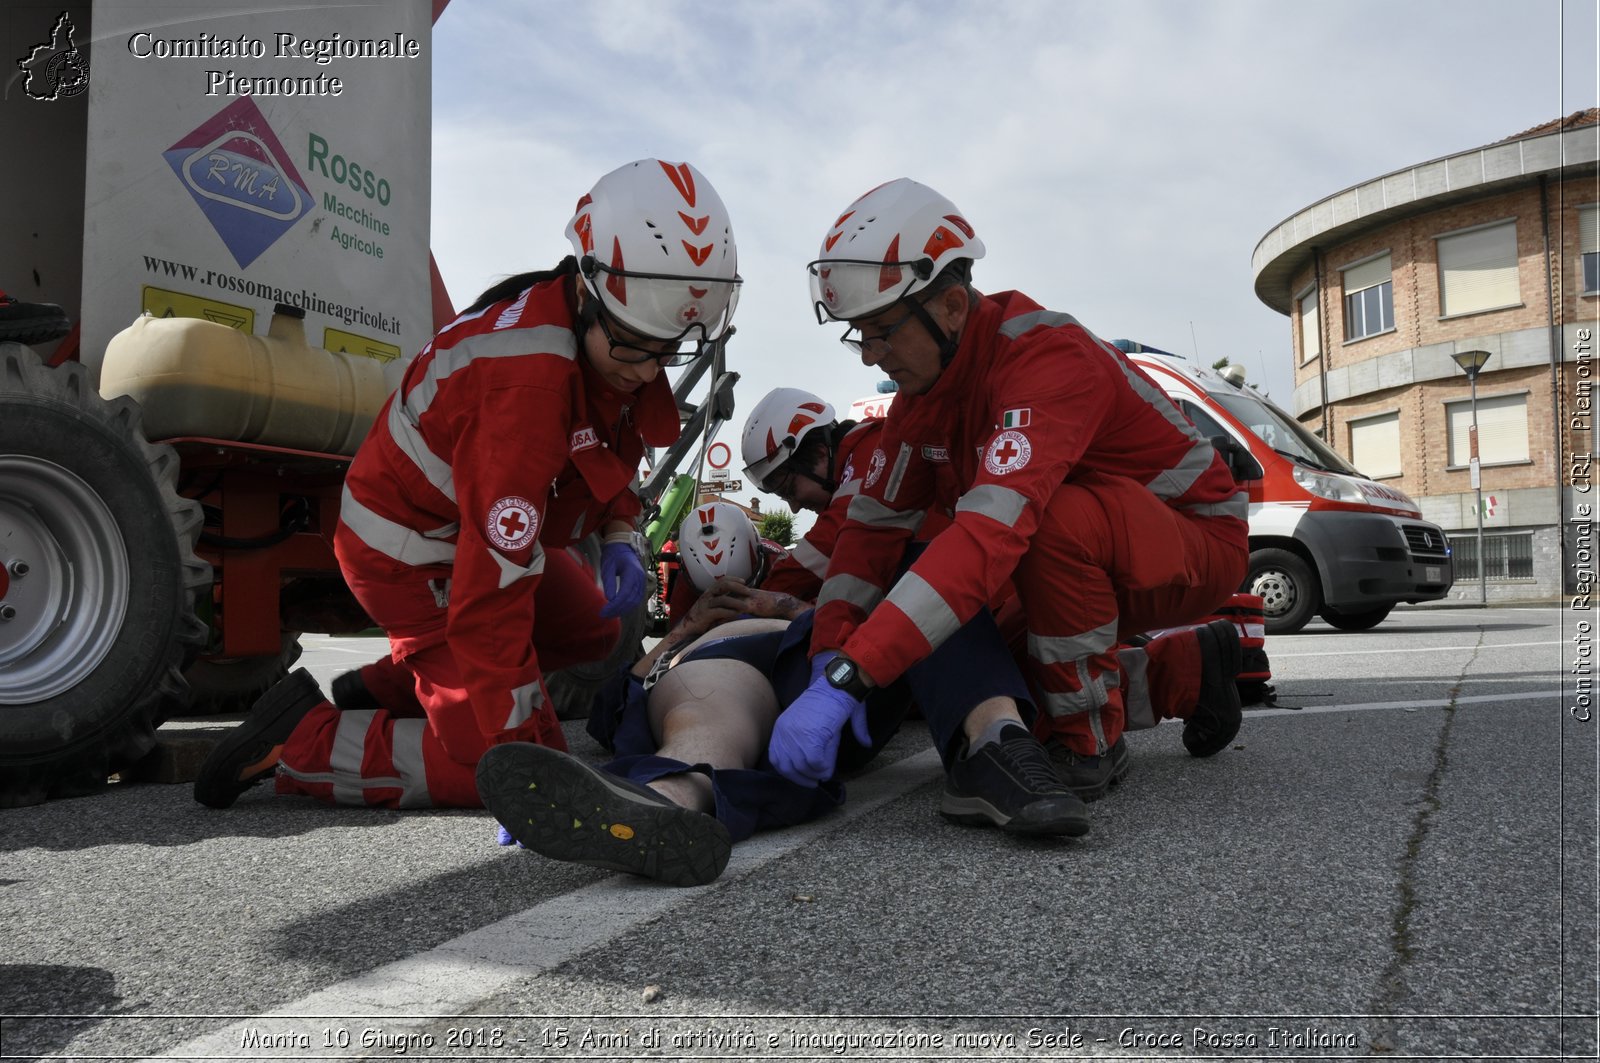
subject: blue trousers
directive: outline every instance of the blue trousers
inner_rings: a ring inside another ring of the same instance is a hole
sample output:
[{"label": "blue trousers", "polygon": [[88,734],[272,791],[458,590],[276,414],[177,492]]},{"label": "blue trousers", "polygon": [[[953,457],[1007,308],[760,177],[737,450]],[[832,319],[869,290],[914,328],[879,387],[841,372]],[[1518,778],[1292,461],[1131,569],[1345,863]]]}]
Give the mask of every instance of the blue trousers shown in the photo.
[{"label": "blue trousers", "polygon": [[[798,824],[820,816],[844,801],[844,788],[838,777],[867,763],[893,737],[914,701],[947,767],[962,751],[962,723],[975,706],[989,697],[1008,696],[1017,700],[1025,722],[1035,713],[1025,682],[988,610],[983,610],[895,684],[875,690],[867,697],[869,745],[860,745],[847,725],[842,736],[835,776],[814,787],[802,786],[780,776],[764,759],[753,769],[716,768],[660,757],[648,723],[647,694],[639,680],[623,672],[597,700],[588,722],[589,733],[619,756],[603,768],[642,784],[667,775],[693,771],[710,776],[718,816],[736,842],[759,830]],[[698,646],[681,660],[732,659],[751,665],[770,679],[780,707],[787,708],[810,682],[809,649],[812,613],[807,612],[784,630],[721,639]]]}]

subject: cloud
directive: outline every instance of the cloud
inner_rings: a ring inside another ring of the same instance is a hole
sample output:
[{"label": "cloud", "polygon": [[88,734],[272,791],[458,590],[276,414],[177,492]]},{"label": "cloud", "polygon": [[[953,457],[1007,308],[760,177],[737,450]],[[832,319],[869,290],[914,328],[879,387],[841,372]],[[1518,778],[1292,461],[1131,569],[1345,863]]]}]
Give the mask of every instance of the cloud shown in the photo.
[{"label": "cloud", "polygon": [[982,289],[1019,288],[1109,336],[1128,336],[1209,361],[1227,354],[1287,401],[1290,376],[1290,322],[1255,299],[1250,258],[1257,241],[1282,219],[1346,187],[1396,169],[1490,142],[1594,102],[1594,55],[1561,42],[1595,40],[1592,4],[1501,0],[1359,0],[1331,7],[1234,0],[1203,4],[1142,0],[1109,4],[1069,0],[736,3],[731,0],[606,0],[581,6],[480,1],[452,4],[436,28],[433,245],[458,303],[503,274],[551,265],[566,250],[561,234],[576,197],[615,165],[649,155],[693,161],[713,180],[732,212],[746,284],[730,355],[742,377],[736,421],[771,387],[803,385],[841,405],[873,392],[878,375],[859,366],[810,315],[804,269],[832,218],[856,196],[885,179],[910,175],[948,194],[978,227],[990,250],[976,275]]}]

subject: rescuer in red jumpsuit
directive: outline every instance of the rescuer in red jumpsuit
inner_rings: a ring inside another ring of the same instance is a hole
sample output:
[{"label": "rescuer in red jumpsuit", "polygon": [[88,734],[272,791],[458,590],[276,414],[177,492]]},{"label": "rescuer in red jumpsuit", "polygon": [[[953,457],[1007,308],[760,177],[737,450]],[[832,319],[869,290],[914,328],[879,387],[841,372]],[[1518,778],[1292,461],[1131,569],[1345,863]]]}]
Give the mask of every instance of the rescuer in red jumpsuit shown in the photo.
[{"label": "rescuer in red jumpsuit", "polygon": [[[971,264],[985,253],[975,230],[951,201],[926,186],[902,178],[879,186],[850,205],[828,231],[809,273],[818,321],[847,321],[844,343],[900,386],[837,542],[814,620],[814,680],[775,723],[768,754],[777,770],[798,781],[826,777],[828,745],[868,689],[893,682],[1012,582],[1026,625],[1026,671],[1035,702],[1050,718],[1049,738],[1106,771],[1124,726],[1124,680],[1117,643],[1142,631],[1184,624],[1213,612],[1240,583],[1246,567],[1246,500],[1220,455],[1142,373],[1066,314],[1045,310],[1019,292],[983,296],[970,283]],[[1028,788],[1017,781],[1034,762],[1020,719],[976,711],[951,740],[942,812],[964,822],[1006,825]],[[1213,700],[1185,723],[1184,743],[1195,756],[1210,756],[1230,742],[1240,724],[1237,695]],[[1233,683],[1238,637],[1219,625],[1202,629],[1200,688]],[[952,517],[903,574],[895,578],[905,549],[930,512]]]},{"label": "rescuer in red jumpsuit", "polygon": [[[619,635],[616,618],[643,601],[646,584],[633,487],[644,448],[676,440],[679,412],[661,366],[685,364],[726,329],[737,300],[736,248],[726,209],[712,185],[693,166],[646,159],[608,173],[580,200],[566,231],[576,253],[550,272],[517,276],[491,288],[427,345],[410,366],[351,465],[334,545],[343,572],[358,600],[389,636],[393,658],[411,671],[422,718],[383,709],[339,712],[302,669],[267,693],[240,727],[217,747],[195,784],[198,801],[225,808],[256,781],[276,773],[278,792],[311,795],[330,802],[388,807],[480,806],[473,770],[490,745],[519,741],[566,747],[541,679],[551,662],[603,658]],[[603,536],[599,586],[567,549],[594,532]]]}]

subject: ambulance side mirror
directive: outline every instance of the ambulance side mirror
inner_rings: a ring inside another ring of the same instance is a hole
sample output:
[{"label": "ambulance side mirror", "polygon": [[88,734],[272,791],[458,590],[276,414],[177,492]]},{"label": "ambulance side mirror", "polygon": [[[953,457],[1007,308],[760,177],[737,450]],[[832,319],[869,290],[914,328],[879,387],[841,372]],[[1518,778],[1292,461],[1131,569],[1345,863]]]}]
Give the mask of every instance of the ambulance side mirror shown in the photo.
[{"label": "ambulance side mirror", "polygon": [[1245,446],[1229,435],[1218,435],[1210,438],[1212,444],[1223,457],[1238,484],[1263,479],[1265,470]]}]

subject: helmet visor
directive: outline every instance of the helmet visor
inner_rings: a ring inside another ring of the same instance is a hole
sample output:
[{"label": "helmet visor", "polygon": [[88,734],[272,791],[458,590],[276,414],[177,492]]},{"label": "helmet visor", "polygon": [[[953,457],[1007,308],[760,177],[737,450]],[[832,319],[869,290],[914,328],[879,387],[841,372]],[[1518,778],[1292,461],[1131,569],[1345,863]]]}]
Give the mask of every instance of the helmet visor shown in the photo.
[{"label": "helmet visor", "polygon": [[579,265],[592,290],[620,323],[653,339],[703,344],[719,339],[728,329],[737,304],[742,278],[736,274],[730,279],[652,273],[611,268],[589,255]]},{"label": "helmet visor", "polygon": [[842,259],[819,259],[808,264],[813,305],[819,325],[831,320],[851,320],[868,316],[892,304],[932,277],[934,270],[934,260],[924,257],[916,260],[890,262]]}]

